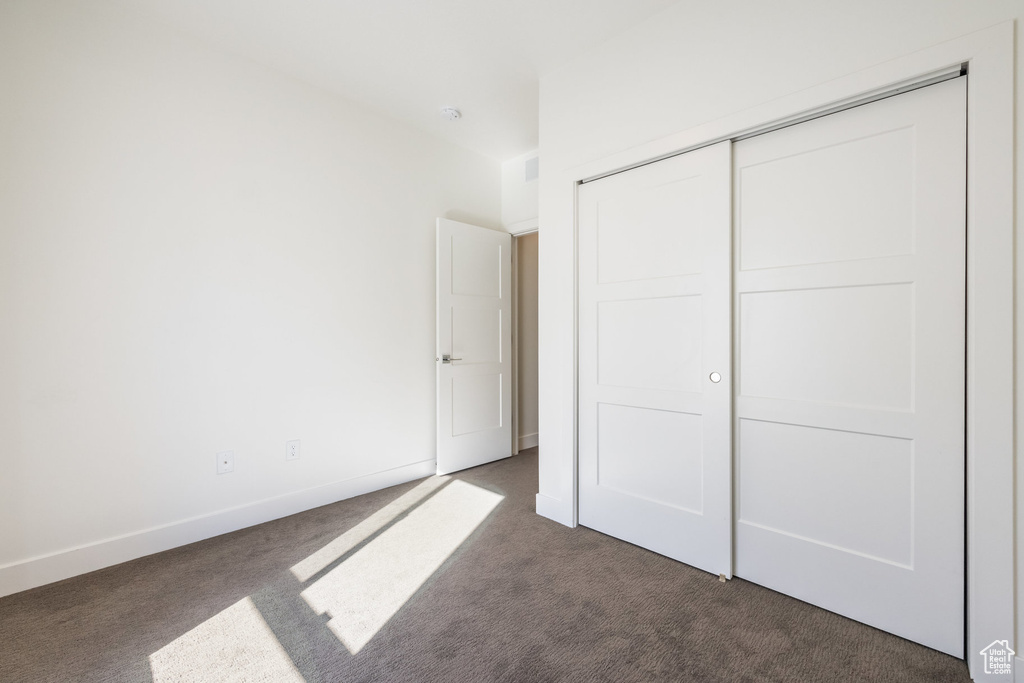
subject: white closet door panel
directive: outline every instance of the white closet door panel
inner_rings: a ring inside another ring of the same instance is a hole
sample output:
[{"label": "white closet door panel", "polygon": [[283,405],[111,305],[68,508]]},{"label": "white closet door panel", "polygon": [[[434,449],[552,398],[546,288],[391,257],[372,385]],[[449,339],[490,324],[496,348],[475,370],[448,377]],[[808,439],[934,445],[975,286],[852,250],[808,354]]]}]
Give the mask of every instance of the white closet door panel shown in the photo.
[{"label": "white closet door panel", "polygon": [[[580,298],[579,305],[580,523],[706,570],[731,576],[731,299],[730,144],[724,143],[583,185],[579,190]],[[716,371],[725,379],[715,384],[707,378]]]},{"label": "white closet door panel", "polygon": [[740,576],[956,656],[963,655],[964,556],[965,112],[965,79],[957,79],[736,143],[734,150],[734,199],[736,246],[736,573]]}]

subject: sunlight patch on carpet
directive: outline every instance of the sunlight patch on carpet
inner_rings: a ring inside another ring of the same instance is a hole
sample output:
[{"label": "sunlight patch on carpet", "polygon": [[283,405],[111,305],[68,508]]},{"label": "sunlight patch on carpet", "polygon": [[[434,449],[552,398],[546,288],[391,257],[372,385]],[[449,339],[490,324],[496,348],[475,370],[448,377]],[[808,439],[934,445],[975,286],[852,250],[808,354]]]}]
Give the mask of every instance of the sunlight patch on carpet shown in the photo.
[{"label": "sunlight patch on carpet", "polygon": [[305,582],[407,511],[447,482],[451,478],[446,476],[435,476],[427,479],[337,538],[312,555],[292,567],[291,572],[301,582]]},{"label": "sunlight patch on carpet", "polygon": [[149,656],[154,683],[195,682],[224,683],[232,682],[304,683],[303,678],[250,598],[246,597],[193,629]]},{"label": "sunlight patch on carpet", "polygon": [[329,614],[328,627],[353,655],[359,652],[458,548],[502,501],[504,496],[456,479],[301,593],[308,605],[318,614]]}]

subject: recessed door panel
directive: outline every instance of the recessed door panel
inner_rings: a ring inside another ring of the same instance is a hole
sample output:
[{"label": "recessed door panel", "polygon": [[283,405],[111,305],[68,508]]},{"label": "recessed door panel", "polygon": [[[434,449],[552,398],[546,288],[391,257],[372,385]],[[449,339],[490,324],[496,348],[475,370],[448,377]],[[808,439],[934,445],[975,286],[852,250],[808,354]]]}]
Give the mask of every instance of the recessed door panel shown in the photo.
[{"label": "recessed door panel", "polygon": [[[913,242],[915,126],[910,124],[869,132],[863,136],[839,142],[821,139],[781,140],[779,152],[737,170],[737,215],[741,224],[740,269],[748,270],[912,254]],[[775,141],[767,138],[757,143],[767,147]]]},{"label": "recessed door panel", "polygon": [[739,295],[739,355],[743,361],[743,371],[740,375],[740,395],[825,403],[891,410],[911,410],[914,361],[914,286],[908,282],[869,286],[838,287],[743,293]]},{"label": "recessed door panel", "polygon": [[850,553],[865,555],[908,568],[913,566],[913,533],[914,457],[912,440],[837,430],[743,419],[738,422],[738,522]]},{"label": "recessed door panel", "polygon": [[476,308],[465,305],[451,310],[451,323],[452,355],[460,360],[460,364],[483,363],[501,363],[502,319],[502,311],[492,307]]},{"label": "recessed door panel", "polygon": [[701,299],[699,295],[671,297],[604,301],[598,303],[597,321],[598,385],[699,392],[702,384],[701,324]]},{"label": "recessed door panel", "polygon": [[702,419],[699,415],[610,404],[598,404],[598,425],[597,482],[598,486],[698,514],[702,513]]},{"label": "recessed door panel", "polygon": [[503,259],[508,255],[502,253],[504,246],[485,239],[466,238],[459,236],[450,241],[450,272],[451,293],[457,295],[492,298],[500,298],[503,273]]},{"label": "recessed door panel", "polygon": [[700,175],[651,186],[636,188],[599,200],[596,209],[597,282],[602,284],[643,280],[697,273],[702,271],[701,255],[690,247],[700,238],[700,193],[702,186]]},{"label": "recessed door panel", "polygon": [[472,433],[498,429],[502,426],[502,378],[500,374],[481,374],[477,375],[463,375],[452,378],[452,423],[451,430],[453,437]]}]

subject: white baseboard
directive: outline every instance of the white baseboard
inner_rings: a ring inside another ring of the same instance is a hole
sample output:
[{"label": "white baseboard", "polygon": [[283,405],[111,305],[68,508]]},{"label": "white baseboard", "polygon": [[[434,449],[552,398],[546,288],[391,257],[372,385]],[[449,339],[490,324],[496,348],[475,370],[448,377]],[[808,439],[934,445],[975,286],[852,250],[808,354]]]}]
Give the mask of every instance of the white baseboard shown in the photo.
[{"label": "white baseboard", "polygon": [[380,472],[310,488],[100,541],[54,553],[0,566],[0,597],[93,571],[134,559],[241,529],[349,498],[428,476],[436,473],[436,461],[432,459]]},{"label": "white baseboard", "polygon": [[538,445],[539,441],[537,432],[532,434],[524,435],[519,436],[519,440],[518,444],[520,450],[534,447]]},{"label": "white baseboard", "polygon": [[575,527],[572,517],[572,511],[567,509],[561,500],[557,499],[538,493],[536,496],[536,512],[540,515],[569,527]]}]

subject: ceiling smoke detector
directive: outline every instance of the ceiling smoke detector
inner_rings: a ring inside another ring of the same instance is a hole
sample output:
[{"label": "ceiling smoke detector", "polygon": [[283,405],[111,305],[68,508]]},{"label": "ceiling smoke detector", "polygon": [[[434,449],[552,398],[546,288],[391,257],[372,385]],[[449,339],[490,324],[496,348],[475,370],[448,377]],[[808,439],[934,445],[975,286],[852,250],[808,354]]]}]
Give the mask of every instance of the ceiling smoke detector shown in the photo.
[{"label": "ceiling smoke detector", "polygon": [[461,112],[457,109],[453,107],[443,107],[441,110],[441,116],[447,120],[453,121],[459,119],[461,116]]}]

